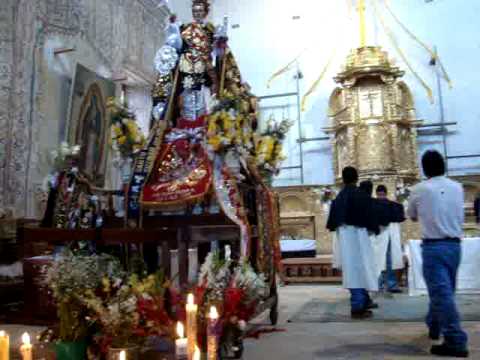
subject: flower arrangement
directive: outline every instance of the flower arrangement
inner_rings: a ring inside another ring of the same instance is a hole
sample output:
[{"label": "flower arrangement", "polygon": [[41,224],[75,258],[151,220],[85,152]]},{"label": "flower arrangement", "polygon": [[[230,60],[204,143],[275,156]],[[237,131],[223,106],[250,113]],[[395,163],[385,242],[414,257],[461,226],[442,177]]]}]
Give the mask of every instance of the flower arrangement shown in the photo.
[{"label": "flower arrangement", "polygon": [[212,113],[207,118],[207,142],[210,148],[215,152],[221,152],[233,147],[241,154],[249,153],[253,148],[253,135],[251,114],[249,114],[243,103],[243,99],[227,92],[226,91],[221,100],[217,101],[213,108]]},{"label": "flower arrangement", "polygon": [[81,146],[79,145],[70,145],[66,142],[62,142],[58,148],[50,152],[50,158],[54,171],[60,171],[65,169],[65,168],[70,166],[70,162],[71,158],[76,157],[80,154]]},{"label": "flower arrangement", "polygon": [[[267,296],[268,288],[263,274],[257,274],[246,259],[236,262],[229,259],[223,259],[218,251],[214,251],[209,254],[201,267],[198,285],[196,291],[196,298],[200,305],[200,323],[206,325],[206,320],[202,314],[206,314],[211,305],[219,309],[221,315],[220,320],[222,329],[221,334],[221,341],[225,342],[230,341],[246,329],[246,323],[255,315],[258,304]],[[199,332],[199,339],[200,345],[206,337],[205,333]],[[201,326],[200,329],[205,328],[205,326]],[[232,334],[238,334],[233,337]]]},{"label": "flower arrangement", "polygon": [[403,203],[407,201],[408,201],[411,191],[411,190],[410,186],[406,186],[405,184],[401,183],[397,185],[396,190],[396,197],[398,202]]},{"label": "flower arrangement", "polygon": [[271,118],[267,125],[267,129],[255,140],[256,158],[256,164],[267,177],[278,173],[280,164],[285,158],[282,154],[282,144],[292,124],[289,120],[283,120],[279,123],[275,123]]},{"label": "flower arrangement", "polygon": [[107,103],[111,116],[111,138],[112,148],[116,151],[118,151],[123,158],[128,158],[133,156],[144,147],[146,140],[135,119],[135,115],[126,108],[118,104],[114,98],[110,98]]},{"label": "flower arrangement", "polygon": [[327,204],[334,200],[338,192],[337,190],[329,186],[327,186],[319,189],[315,189],[314,191],[320,198],[321,203],[326,204]]},{"label": "flower arrangement", "polygon": [[149,335],[170,335],[173,324],[164,306],[164,299],[166,284],[162,273],[149,275],[141,280],[136,274],[126,278],[115,278],[103,277],[102,286],[94,291],[90,290],[83,293],[80,298],[85,307],[89,310],[88,318],[92,324],[96,325],[99,330],[96,339],[103,354],[109,347],[118,348],[141,346]]},{"label": "flower arrangement", "polygon": [[51,289],[53,297],[57,304],[58,315],[60,320],[59,339],[63,341],[77,341],[85,338],[89,333],[89,322],[86,320],[87,312],[81,300],[82,294],[94,291],[101,285],[104,276],[117,277],[122,276],[119,262],[114,258],[108,255],[82,255],[69,250],[54,261],[50,267],[46,269],[45,283]]}]

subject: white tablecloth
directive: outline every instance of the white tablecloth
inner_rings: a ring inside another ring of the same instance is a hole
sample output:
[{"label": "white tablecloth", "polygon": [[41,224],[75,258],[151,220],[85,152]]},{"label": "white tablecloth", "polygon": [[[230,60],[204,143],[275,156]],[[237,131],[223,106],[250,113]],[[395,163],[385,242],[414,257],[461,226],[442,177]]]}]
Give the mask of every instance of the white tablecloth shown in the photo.
[{"label": "white tablecloth", "polygon": [[[462,259],[458,273],[457,284],[457,292],[465,294],[480,293],[480,238],[466,238],[462,240]],[[427,294],[426,285],[423,278],[422,269],[421,244],[421,240],[410,240],[406,248],[406,252],[409,262],[408,278],[409,294],[413,296]]]},{"label": "white tablecloth", "polygon": [[309,251],[315,251],[316,249],[316,241],[312,239],[296,239],[294,240],[281,240],[280,243],[281,251],[284,252],[288,252]]}]

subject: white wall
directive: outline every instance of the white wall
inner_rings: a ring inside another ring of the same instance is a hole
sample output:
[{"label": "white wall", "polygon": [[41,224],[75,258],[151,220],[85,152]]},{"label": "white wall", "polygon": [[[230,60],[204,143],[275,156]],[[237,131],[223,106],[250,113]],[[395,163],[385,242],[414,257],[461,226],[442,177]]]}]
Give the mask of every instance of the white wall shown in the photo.
[{"label": "white wall", "polygon": [[[302,114],[303,136],[308,137],[322,136],[322,127],[328,126],[327,111],[328,97],[336,85],[332,78],[340,70],[349,49],[358,45],[357,17],[354,11],[350,16],[346,0],[216,0],[214,4],[213,18],[216,23],[220,22],[224,15],[229,15],[231,24],[239,24],[240,28],[230,29],[230,44],[235,54],[245,80],[249,82],[257,96],[296,91],[293,71],[283,76],[268,90],[266,83],[271,74],[286,64],[306,48],[298,63],[305,78],[300,83],[301,95],[305,93],[318,76],[336,48],[336,55],[329,70],[317,91],[311,96],[306,111]],[[391,0],[395,12],[416,35],[429,44],[437,47],[442,60],[454,83],[453,91],[443,83],[444,102],[446,121],[458,121],[456,131],[448,136],[448,155],[480,154],[480,144],[477,140],[479,133],[477,123],[480,119],[480,108],[475,106],[480,74],[477,68],[480,46],[478,35],[480,28],[475,18],[480,12],[480,2],[476,0],[439,0],[429,3],[419,0]],[[388,15],[384,14],[411,64],[434,91],[436,103],[431,105],[420,85],[408,71],[405,78],[414,93],[418,117],[427,123],[438,122],[440,117],[435,71],[429,65],[429,56],[400,29]],[[307,143],[304,148],[305,184],[327,184],[333,181],[330,146],[328,142],[318,143]],[[369,30],[369,44],[383,46],[402,69],[407,70],[405,65],[381,30],[370,9],[368,16]],[[450,160],[450,170],[455,173],[480,173],[480,158],[465,160]],[[288,157],[283,166],[298,165],[298,147],[295,142],[299,132],[294,126],[285,147]],[[426,148],[435,147],[442,151],[441,137],[420,137],[419,144],[420,153]],[[295,184],[299,182],[299,171],[284,171],[276,185]],[[279,121],[284,114],[296,118],[296,98],[289,98],[290,107],[276,111],[276,117]],[[286,99],[264,102],[264,106],[285,104]],[[292,16],[300,16],[300,20],[293,20]]]}]

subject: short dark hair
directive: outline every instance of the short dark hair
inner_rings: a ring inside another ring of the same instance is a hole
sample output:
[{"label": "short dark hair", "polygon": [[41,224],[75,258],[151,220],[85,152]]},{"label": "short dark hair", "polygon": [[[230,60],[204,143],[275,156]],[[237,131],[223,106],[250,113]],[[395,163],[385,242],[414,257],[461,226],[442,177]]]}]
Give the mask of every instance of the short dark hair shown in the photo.
[{"label": "short dark hair", "polygon": [[376,189],[376,193],[382,192],[386,194],[388,194],[388,191],[386,186],[382,184],[378,185]]},{"label": "short dark hair", "polygon": [[373,191],[373,183],[369,180],[365,180],[360,183],[359,188],[364,191],[369,195],[371,196]]},{"label": "short dark hair", "polygon": [[354,184],[358,181],[358,174],[357,170],[354,167],[348,166],[342,170],[342,178],[345,185]]},{"label": "short dark hair", "polygon": [[422,166],[424,174],[427,178],[431,178],[437,176],[441,176],[445,174],[445,163],[442,155],[438,151],[434,150],[427,150],[422,157]]}]

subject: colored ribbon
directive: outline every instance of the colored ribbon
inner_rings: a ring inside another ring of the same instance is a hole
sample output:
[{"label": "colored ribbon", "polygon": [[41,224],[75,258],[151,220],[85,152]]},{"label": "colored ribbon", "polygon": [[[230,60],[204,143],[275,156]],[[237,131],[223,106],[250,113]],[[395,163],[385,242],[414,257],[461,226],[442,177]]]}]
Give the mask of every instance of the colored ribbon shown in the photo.
[{"label": "colored ribbon", "polygon": [[394,35],[391,30],[386,24],[383,17],[378,10],[375,2],[379,0],[372,0],[373,9],[376,16],[379,20],[382,27],[385,31],[390,40],[404,62],[410,71],[415,77],[419,82],[425,90],[429,99],[432,104],[434,103],[433,91],[428,85],[413,68],[406,56],[401,49]]},{"label": "colored ribbon", "polygon": [[425,43],[420,39],[411,31],[401,21],[396,15],[391,8],[388,0],[384,0],[384,4],[387,10],[400,27],[416,42],[428,52],[432,58],[434,60],[437,62],[444,78],[447,82],[450,88],[453,88],[452,82],[437,53],[433,50]]},{"label": "colored ribbon", "polygon": [[302,99],[301,106],[301,111],[305,111],[306,107],[306,103],[309,96],[315,91],[325,75],[329,67],[335,56],[336,51],[334,50],[326,65],[325,66],[320,75],[303,97]]},{"label": "colored ribbon", "polygon": [[275,79],[286,72],[290,70],[290,69],[298,60],[303,54],[306,50],[306,48],[299,53],[297,57],[296,57],[285,66],[281,68],[281,69],[277,71],[271,76],[267,82],[267,88],[270,88],[271,84],[273,81]]}]

